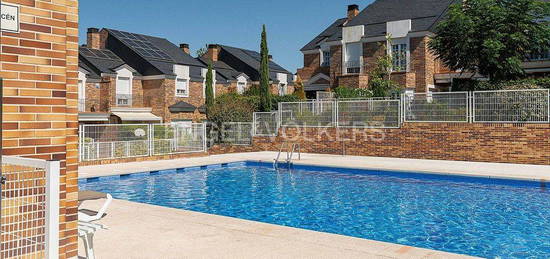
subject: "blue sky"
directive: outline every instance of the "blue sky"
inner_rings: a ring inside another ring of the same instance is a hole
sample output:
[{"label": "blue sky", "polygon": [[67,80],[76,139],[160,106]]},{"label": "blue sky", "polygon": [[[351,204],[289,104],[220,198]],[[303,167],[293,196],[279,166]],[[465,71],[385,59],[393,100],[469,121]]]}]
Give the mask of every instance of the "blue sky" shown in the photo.
[{"label": "blue sky", "polygon": [[280,0],[276,1],[254,0],[219,0],[215,1],[187,0],[81,0],[80,4],[80,42],[85,44],[87,27],[112,28],[166,38],[175,44],[184,43],[190,44],[193,55],[197,49],[208,43],[214,43],[223,44],[255,50],[259,50],[259,42],[262,24],[266,24],[268,31],[268,42],[270,51],[276,62],[293,72],[303,65],[303,57],[298,50],[302,47],[337,18],[345,17],[348,4],[359,4],[361,9],[373,0],[345,0],[341,1],[327,0]]}]

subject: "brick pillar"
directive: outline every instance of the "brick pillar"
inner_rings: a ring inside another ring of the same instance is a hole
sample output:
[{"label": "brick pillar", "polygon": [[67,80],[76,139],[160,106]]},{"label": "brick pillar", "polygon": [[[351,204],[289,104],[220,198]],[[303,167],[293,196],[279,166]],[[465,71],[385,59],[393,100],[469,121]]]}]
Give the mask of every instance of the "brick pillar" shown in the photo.
[{"label": "brick pillar", "polygon": [[330,71],[330,84],[333,88],[338,87],[338,78],[342,73],[342,46],[338,45],[339,46],[331,46],[331,50]]},{"label": "brick pillar", "polygon": [[8,2],[20,5],[20,32],[16,33],[1,32],[0,41],[2,48],[2,57],[0,61],[0,77],[4,78],[3,101],[4,120],[2,124],[3,139],[2,146],[4,155],[12,155],[50,160],[61,160],[60,181],[60,223],[59,230],[60,258],[72,258],[78,255],[77,219],[78,201],[78,95],[77,91],[78,73],[78,0],[53,1],[49,0],[11,0]]}]

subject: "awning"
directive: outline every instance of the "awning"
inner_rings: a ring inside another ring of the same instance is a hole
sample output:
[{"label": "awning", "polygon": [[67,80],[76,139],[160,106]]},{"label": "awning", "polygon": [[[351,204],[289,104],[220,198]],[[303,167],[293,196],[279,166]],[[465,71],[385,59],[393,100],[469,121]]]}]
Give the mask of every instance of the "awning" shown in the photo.
[{"label": "awning", "polygon": [[79,122],[108,122],[109,120],[109,116],[111,116],[107,113],[92,113],[89,112],[85,113],[79,113],[79,118],[78,116]]},{"label": "awning", "polygon": [[123,122],[134,121],[162,121],[162,118],[159,117],[151,113],[147,112],[112,112],[113,115],[119,117]]},{"label": "awning", "polygon": [[308,85],[304,87],[304,91],[324,91],[331,87],[328,85]]},{"label": "awning", "polygon": [[185,112],[183,113],[195,112],[195,111],[197,108],[193,105],[183,101],[181,101],[171,106],[169,106],[169,109],[171,113],[180,113]]}]

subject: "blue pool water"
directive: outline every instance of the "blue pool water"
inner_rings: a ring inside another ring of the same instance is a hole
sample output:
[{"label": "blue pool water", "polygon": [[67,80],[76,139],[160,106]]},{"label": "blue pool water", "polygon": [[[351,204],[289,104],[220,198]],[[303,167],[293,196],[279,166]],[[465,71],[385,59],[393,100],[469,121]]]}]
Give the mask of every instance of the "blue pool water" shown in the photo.
[{"label": "blue pool water", "polygon": [[81,189],[111,193],[115,198],[207,213],[376,240],[489,258],[550,258],[550,192],[539,183],[489,179],[357,170],[298,166],[290,170],[275,171],[268,165],[248,162],[222,166],[193,168],[82,180],[78,183]]}]

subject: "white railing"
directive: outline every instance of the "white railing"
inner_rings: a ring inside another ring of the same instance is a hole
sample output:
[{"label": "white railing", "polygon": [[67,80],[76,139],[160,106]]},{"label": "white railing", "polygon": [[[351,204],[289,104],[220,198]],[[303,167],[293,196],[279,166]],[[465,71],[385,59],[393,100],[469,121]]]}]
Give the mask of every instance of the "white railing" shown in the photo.
[{"label": "white railing", "polygon": [[400,100],[355,100],[353,101],[337,101],[337,119],[338,127],[347,128],[399,128],[401,115],[400,114]]},{"label": "white railing", "polygon": [[80,161],[93,161],[105,159],[113,159],[150,156],[183,153],[206,152],[206,128],[205,124],[105,124],[101,125],[82,125],[80,128]]},{"label": "white railing", "polygon": [[442,93],[407,93],[403,95],[402,101],[405,114],[404,121],[407,122],[468,122],[469,98],[469,92],[444,92]]},{"label": "white railing", "polygon": [[278,133],[279,125],[278,112],[254,112],[253,115],[253,136],[276,136]]},{"label": "white railing", "polygon": [[336,107],[337,103],[334,101],[309,101],[307,102],[291,102],[279,103],[279,111],[280,125],[283,127],[335,127],[337,122],[336,115]]},{"label": "white railing", "polygon": [[319,91],[317,92],[316,93],[316,100],[331,100],[335,98],[335,93],[333,92]]},{"label": "white railing", "polygon": [[499,91],[492,91],[474,92],[472,100],[473,122],[496,123],[546,123],[550,122],[549,112],[550,106],[550,93],[548,89],[538,89],[534,90],[521,90]]},{"label": "white railing", "polygon": [[130,94],[117,94],[116,97],[116,106],[118,106],[127,107],[132,106],[132,95]]},{"label": "white railing", "polygon": [[0,239],[1,245],[0,258],[59,258],[59,239],[60,173],[60,162],[7,156],[2,156],[2,175],[6,181],[1,188],[2,213],[0,215]]},{"label": "white railing", "polygon": [[220,131],[221,135],[221,141],[223,144],[242,145],[251,145],[253,136],[253,123],[249,122],[227,122],[222,124]]}]

